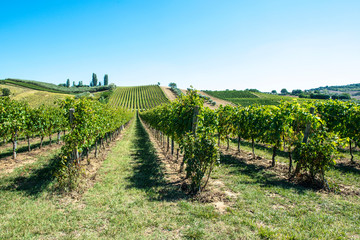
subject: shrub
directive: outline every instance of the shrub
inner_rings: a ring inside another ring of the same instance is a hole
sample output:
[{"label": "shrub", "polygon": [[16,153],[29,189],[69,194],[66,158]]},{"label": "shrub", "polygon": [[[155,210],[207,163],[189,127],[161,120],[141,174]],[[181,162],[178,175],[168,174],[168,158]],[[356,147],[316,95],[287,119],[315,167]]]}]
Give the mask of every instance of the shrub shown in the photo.
[{"label": "shrub", "polygon": [[350,94],[346,93],[342,93],[344,94],[339,95],[339,99],[343,100],[347,99],[351,99],[351,98]]},{"label": "shrub", "polygon": [[5,96],[9,96],[11,92],[10,93],[10,89],[7,88],[3,88],[2,91],[2,95]]},{"label": "shrub", "polygon": [[300,93],[298,97],[301,98],[309,98],[309,95],[304,94],[306,93],[301,93],[301,95]]},{"label": "shrub", "polygon": [[310,96],[311,99],[330,99],[330,95],[326,94],[316,93],[311,93]]},{"label": "shrub", "polygon": [[85,92],[83,93],[77,94],[75,97],[75,99],[84,98],[92,98],[95,96],[91,93],[89,92]]}]

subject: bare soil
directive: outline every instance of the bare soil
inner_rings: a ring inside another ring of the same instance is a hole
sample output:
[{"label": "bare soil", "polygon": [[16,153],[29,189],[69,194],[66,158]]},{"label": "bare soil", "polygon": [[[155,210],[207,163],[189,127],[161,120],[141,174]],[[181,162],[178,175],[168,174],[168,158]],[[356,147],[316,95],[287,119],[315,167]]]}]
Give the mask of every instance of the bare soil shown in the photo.
[{"label": "bare soil", "polygon": [[[10,141],[5,143],[1,142],[0,147],[0,153],[3,152],[11,150],[12,152],[13,143]],[[27,139],[19,139],[17,142],[17,147],[18,149],[24,146],[28,147],[27,146]],[[30,138],[31,148],[34,148],[34,145],[40,143],[40,137],[33,137],[35,138]],[[57,142],[57,133],[55,133],[51,135],[53,144]],[[49,136],[45,136],[43,140],[45,144],[45,142],[49,141]],[[63,132],[61,132],[61,137],[63,137]]]},{"label": "bare soil", "polygon": [[206,106],[207,106],[211,109],[216,109],[220,107],[220,105],[224,105],[223,106],[227,105],[236,106],[236,105],[228,101],[224,100],[211,96],[204,92],[200,91],[199,92],[199,93],[205,96],[207,96],[211,98],[212,100],[216,102],[216,105],[214,106],[210,105],[212,104],[206,103],[205,102]]},{"label": "bare soil", "polygon": [[53,152],[53,150],[61,148],[62,144],[58,144],[54,143],[50,146],[51,145],[46,145],[42,147],[42,149],[37,148],[33,149],[29,152],[18,153],[15,161],[12,157],[12,156],[5,157],[0,159],[0,173],[5,174],[11,173],[12,172],[17,168],[34,162],[37,161],[38,157],[41,156],[45,156],[49,154],[49,152]]},{"label": "bare soil", "polygon": [[[230,105],[234,106],[236,105],[228,101],[213,97],[201,91],[199,91],[200,94],[210,97],[216,104],[213,106],[210,104],[206,102],[207,103],[204,103],[205,106],[210,108],[211,109],[216,109],[220,107],[220,105],[226,106],[224,105]],[[172,101],[176,99],[177,98],[175,94],[173,93],[169,87],[167,87],[161,86],[161,88],[169,100]],[[183,89],[179,89],[185,94],[186,94],[187,90]]]},{"label": "bare soil", "polygon": [[177,98],[175,94],[171,91],[170,87],[161,86],[160,88],[161,88],[169,100],[172,101],[176,99]]}]

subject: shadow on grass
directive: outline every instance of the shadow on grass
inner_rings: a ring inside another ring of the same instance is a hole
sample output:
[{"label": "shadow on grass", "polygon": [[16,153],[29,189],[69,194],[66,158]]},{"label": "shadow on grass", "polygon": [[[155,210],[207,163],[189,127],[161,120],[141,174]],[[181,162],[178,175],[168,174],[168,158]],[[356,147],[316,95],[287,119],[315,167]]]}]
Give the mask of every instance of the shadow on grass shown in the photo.
[{"label": "shadow on grass", "polygon": [[22,168],[17,176],[10,176],[0,180],[6,184],[0,184],[0,191],[16,191],[23,192],[29,196],[38,197],[41,193],[47,189],[49,185],[54,179],[53,173],[57,165],[59,160],[58,156],[53,157],[55,158],[50,159],[48,163],[41,166],[39,168],[26,166]]},{"label": "shadow on grass", "polygon": [[[260,144],[255,143],[255,152],[256,154],[256,150],[261,150],[266,152],[270,154],[271,156],[273,153],[273,149],[262,145]],[[288,152],[282,151],[278,149],[276,153],[277,153],[277,156],[282,156],[280,157],[288,158]],[[240,149],[241,147],[241,146],[245,146],[251,148],[252,146],[251,142],[246,142],[248,141],[241,140],[240,143]],[[238,142],[237,139],[230,139],[231,142],[236,144],[237,146]],[[226,147],[226,144],[225,145]]]},{"label": "shadow on grass", "polygon": [[336,169],[334,170],[340,171],[346,174],[350,173],[351,174],[360,174],[360,169],[355,167],[360,167],[360,164],[358,163],[353,164],[351,163],[345,164],[347,163],[337,163],[334,168]]},{"label": "shadow on grass", "polygon": [[131,183],[130,187],[133,187],[145,190],[148,196],[151,200],[168,201],[175,201],[183,199],[187,197],[181,190],[180,188],[173,183],[170,183],[165,180],[162,165],[160,160],[156,153],[155,149],[152,143],[149,138],[149,136],[138,118],[136,120],[135,132],[136,131],[133,145],[135,146],[135,153],[132,155],[137,164],[134,168],[134,174],[129,179]]},{"label": "shadow on grass", "polygon": [[[350,154],[350,150],[348,148],[344,148],[338,147],[338,151],[342,153],[345,153]],[[360,150],[357,146],[357,148],[352,148],[352,151],[355,156],[360,156]]]},{"label": "shadow on grass", "polygon": [[248,176],[253,180],[241,182],[247,184],[258,185],[261,187],[273,187],[271,186],[279,187],[285,189],[294,189],[297,193],[302,194],[307,190],[315,190],[312,188],[305,187],[295,183],[290,182],[286,179],[281,179],[275,174],[267,171],[267,167],[248,163],[241,159],[230,155],[221,155],[220,163],[224,165],[228,165],[236,170],[231,171],[230,174],[243,174]]},{"label": "shadow on grass", "polygon": [[[5,152],[1,153],[0,154],[0,162],[2,157],[3,158],[8,157],[13,155],[13,153],[12,149],[9,150]],[[16,152],[17,154],[20,153],[28,152],[28,148],[27,144],[18,148]],[[40,142],[39,142],[35,144],[31,144],[31,148],[32,150],[40,147]],[[50,141],[48,140],[44,140],[43,143],[43,147],[49,145],[50,145]],[[52,144],[57,144],[56,141],[52,140]]]}]

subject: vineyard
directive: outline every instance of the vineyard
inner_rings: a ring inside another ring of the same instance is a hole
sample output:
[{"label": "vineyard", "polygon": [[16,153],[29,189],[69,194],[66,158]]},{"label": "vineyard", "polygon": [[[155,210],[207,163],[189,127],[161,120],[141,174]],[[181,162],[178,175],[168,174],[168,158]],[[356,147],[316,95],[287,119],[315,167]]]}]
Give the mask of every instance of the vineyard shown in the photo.
[{"label": "vineyard", "polygon": [[[195,90],[189,89],[186,95],[170,102],[158,86],[118,87],[112,94],[108,104],[86,98],[60,100],[56,105],[31,107],[26,103],[4,97],[0,98],[0,151],[11,144],[11,158],[8,154],[0,163],[19,159],[19,155],[34,154],[35,141],[41,141],[35,146],[41,148],[45,137],[52,143],[55,135],[58,147],[41,154],[34,163],[30,163],[9,174],[0,173],[1,215],[0,238],[61,238],[65,232],[68,237],[138,239],[154,238],[215,239],[307,239],[312,238],[339,239],[358,238],[360,205],[360,169],[358,165],[360,136],[360,106],[353,102],[331,101],[280,101],[277,105],[231,106],[222,106],[217,109],[204,108],[204,99]],[[28,152],[17,153],[17,142],[20,138],[28,141]],[[112,146],[105,160],[98,156],[100,152],[105,153],[106,146]],[[89,172],[97,163],[101,169],[93,174]],[[272,154],[267,159],[262,156],[264,150]]]},{"label": "vineyard", "polygon": [[115,107],[122,107],[133,110],[140,110],[150,109],[159,105],[169,102],[164,93],[158,85],[150,85],[148,86],[126,87],[120,87],[115,90],[110,99],[109,104]]},{"label": "vineyard", "polygon": [[121,0],[99,1],[5,1],[1,2],[0,85],[0,240],[360,240],[360,1],[262,0],[186,0],[141,1]]},{"label": "vineyard", "polygon": [[[296,177],[301,173],[307,175],[312,182],[319,181],[321,185],[329,188],[325,175],[326,171],[335,164],[334,159],[337,148],[345,144],[349,144],[351,158],[353,162],[352,145],[360,143],[360,108],[358,104],[350,102],[329,101],[312,103],[282,102],[280,106],[263,106],[237,107],[225,106],[213,111],[207,108],[203,108],[203,102],[194,91],[190,91],[188,96],[183,98],[168,105],[163,105],[141,115],[150,126],[177,141],[184,153],[183,165],[187,163],[186,172],[192,183],[192,191],[197,192],[205,188],[207,181],[201,183],[205,175],[208,179],[219,158],[219,151],[215,145],[216,137],[220,146],[220,139],[226,139],[228,150],[230,138],[237,138],[239,153],[240,151],[240,139],[251,141],[253,158],[255,159],[254,142],[266,144],[273,149],[273,153],[271,167],[275,167],[277,151],[281,149],[287,152],[289,157],[288,173],[291,178]],[[294,165],[293,160],[297,163],[294,171]],[[200,119],[199,121],[194,123],[194,119]]]},{"label": "vineyard", "polygon": [[282,96],[264,93],[259,92],[255,92],[244,90],[245,91],[237,90],[228,90],[226,91],[203,91],[211,96],[231,102],[236,105],[245,107],[253,105],[276,105],[274,106],[280,105],[282,100],[289,101],[297,100],[301,102],[307,100],[288,96]]},{"label": "vineyard", "polygon": [[[69,171],[75,173],[79,168],[80,158],[88,157],[91,149],[95,149],[95,157],[97,157],[98,151],[98,143],[102,144],[117,135],[125,123],[133,117],[132,113],[120,108],[115,109],[96,101],[90,100],[85,98],[76,100],[71,97],[59,102],[59,106],[48,106],[42,105],[37,108],[31,108],[25,103],[12,100],[6,96],[0,99],[0,136],[3,143],[11,142],[13,146],[12,149],[12,157],[15,161],[17,157],[17,143],[20,138],[26,138],[28,143],[28,151],[31,152],[31,138],[40,137],[40,148],[42,148],[44,138],[48,135],[50,144],[52,143],[52,135],[57,132],[57,143],[60,144],[61,134],[63,132],[63,138],[65,143],[61,150],[59,166],[56,175],[61,188],[72,187],[74,176],[69,176]],[[66,130],[68,132],[65,136]]]},{"label": "vineyard", "polygon": [[259,98],[258,96],[253,93],[249,91],[244,91],[230,90],[228,91],[203,91],[206,93],[217,98],[223,99],[242,98]]},{"label": "vineyard", "polygon": [[112,89],[115,86],[111,85],[107,86],[87,87],[68,87],[60,86],[50,83],[36,81],[32,80],[12,79],[3,79],[5,80],[0,80],[0,84],[10,84],[35,90],[56,93],[73,94],[87,92],[93,92],[104,91]]}]

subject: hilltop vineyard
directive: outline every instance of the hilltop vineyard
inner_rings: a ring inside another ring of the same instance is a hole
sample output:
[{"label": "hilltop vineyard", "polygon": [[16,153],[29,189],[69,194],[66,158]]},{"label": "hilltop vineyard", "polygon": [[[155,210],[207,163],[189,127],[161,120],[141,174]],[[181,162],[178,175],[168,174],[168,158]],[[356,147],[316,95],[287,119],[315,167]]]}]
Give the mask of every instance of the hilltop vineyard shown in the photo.
[{"label": "hilltop vineyard", "polygon": [[168,103],[169,101],[159,86],[155,85],[147,85],[149,86],[125,87],[121,87],[116,89],[113,94],[109,101],[109,105],[116,107],[122,107],[134,110],[144,110],[153,108],[164,103]]}]

